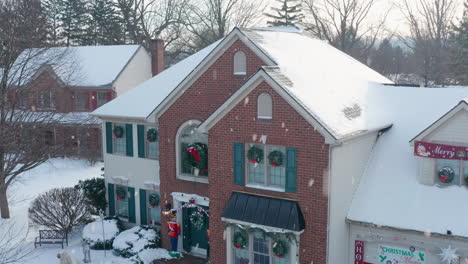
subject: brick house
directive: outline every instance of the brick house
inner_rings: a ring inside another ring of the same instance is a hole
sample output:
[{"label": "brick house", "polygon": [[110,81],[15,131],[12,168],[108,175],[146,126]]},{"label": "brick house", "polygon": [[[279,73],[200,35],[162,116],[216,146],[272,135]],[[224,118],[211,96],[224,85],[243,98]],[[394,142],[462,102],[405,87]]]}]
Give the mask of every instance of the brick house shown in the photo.
[{"label": "brick house", "polygon": [[[389,127],[390,123],[380,119],[370,120],[371,112],[364,102],[374,86],[390,81],[325,43],[290,28],[236,29],[227,36],[166,70],[115,100],[94,111],[93,115],[104,119],[103,132],[105,175],[110,214],[119,216],[130,224],[152,224],[161,226],[164,247],[169,248],[166,219],[162,209],[171,208],[176,210],[177,220],[182,225],[182,234],[179,238],[180,251],[210,258],[211,263],[345,263],[348,258],[348,239],[349,225],[345,220],[355,190],[374,142],[380,133]],[[158,197],[158,203],[150,204],[150,197]]]},{"label": "brick house", "polygon": [[[119,45],[115,46],[88,46],[42,49],[29,49],[22,52],[12,69],[12,80],[19,79],[11,84],[18,87],[12,95],[16,102],[18,109],[42,112],[53,112],[58,114],[62,120],[59,125],[45,128],[44,137],[48,144],[65,146],[63,155],[80,156],[100,158],[102,154],[100,120],[91,117],[89,113],[124,93],[163,69],[162,63],[163,59],[162,55],[153,56],[156,63],[152,63],[152,57],[144,47],[137,45]],[[155,41],[153,46],[155,50],[159,49],[164,50],[160,41]],[[23,71],[15,71],[16,68],[26,69]]]}]

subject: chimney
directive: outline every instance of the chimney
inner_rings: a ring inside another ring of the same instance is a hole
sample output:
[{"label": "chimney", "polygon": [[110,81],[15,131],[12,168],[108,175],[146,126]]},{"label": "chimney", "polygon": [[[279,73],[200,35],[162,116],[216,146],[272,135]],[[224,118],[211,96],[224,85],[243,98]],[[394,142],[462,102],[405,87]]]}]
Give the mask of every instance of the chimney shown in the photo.
[{"label": "chimney", "polygon": [[161,39],[152,39],[150,49],[151,47],[152,63],[152,75],[154,76],[163,71],[164,69],[164,41]]}]

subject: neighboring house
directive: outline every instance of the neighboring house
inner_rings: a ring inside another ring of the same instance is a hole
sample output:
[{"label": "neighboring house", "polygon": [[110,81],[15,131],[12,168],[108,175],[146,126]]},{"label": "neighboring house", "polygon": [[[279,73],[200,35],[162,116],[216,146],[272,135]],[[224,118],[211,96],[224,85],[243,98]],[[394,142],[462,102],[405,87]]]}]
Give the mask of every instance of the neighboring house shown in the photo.
[{"label": "neighboring house", "polygon": [[[40,49],[29,49],[22,52],[12,69],[11,84],[17,87],[16,91],[17,107],[22,110],[27,110],[58,113],[58,117],[63,119],[63,125],[48,127],[44,135],[48,144],[65,146],[64,155],[91,157],[98,158],[102,157],[102,150],[100,133],[101,121],[92,117],[88,113],[130,90],[159,72],[163,70],[161,54],[154,56],[154,63],[152,63],[152,56],[144,47],[137,45],[117,45],[115,46],[87,46]],[[153,41],[155,51],[159,49],[163,50],[162,41]],[[18,68],[26,70],[15,70]]]},{"label": "neighboring house", "polygon": [[351,227],[348,263],[380,263],[391,264],[400,263],[437,264],[441,263],[462,264],[468,263],[468,206],[465,202],[468,198],[468,102],[463,98],[468,98],[468,87],[435,88],[427,89],[404,87],[392,87],[382,91],[379,97],[374,97],[374,103],[386,111],[385,117],[393,122],[393,127],[379,138],[372,152],[366,169],[354,198],[347,219]]},{"label": "neighboring house", "polygon": [[[345,221],[354,192],[365,169],[374,144],[378,137],[391,126],[391,122],[374,114],[378,107],[367,102],[389,80],[326,43],[289,28],[236,29],[227,36],[175,65],[93,112],[94,115],[104,120],[103,133],[105,172],[109,214],[119,216],[132,224],[155,224],[161,226],[164,247],[169,247],[165,214],[161,214],[161,209],[174,208],[182,228],[179,245],[181,251],[202,256],[210,255],[211,263],[346,263],[349,257],[349,224]],[[198,221],[205,211],[209,211],[209,221]],[[210,235],[209,246],[207,236],[208,228]],[[207,156],[207,165],[202,165]]]}]

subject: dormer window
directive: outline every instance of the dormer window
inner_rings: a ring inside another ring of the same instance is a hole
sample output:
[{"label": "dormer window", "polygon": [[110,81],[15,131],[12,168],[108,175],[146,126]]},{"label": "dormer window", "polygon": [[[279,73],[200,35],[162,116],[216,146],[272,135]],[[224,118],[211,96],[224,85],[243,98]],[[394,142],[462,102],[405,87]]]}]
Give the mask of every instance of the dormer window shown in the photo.
[{"label": "dormer window", "polygon": [[262,119],[272,119],[272,99],[269,93],[263,93],[261,94],[260,94],[257,100],[257,118]]},{"label": "dormer window", "polygon": [[244,52],[240,51],[238,51],[234,56],[234,75],[246,75],[246,70],[247,72],[246,66],[247,68],[246,61],[246,56]]}]

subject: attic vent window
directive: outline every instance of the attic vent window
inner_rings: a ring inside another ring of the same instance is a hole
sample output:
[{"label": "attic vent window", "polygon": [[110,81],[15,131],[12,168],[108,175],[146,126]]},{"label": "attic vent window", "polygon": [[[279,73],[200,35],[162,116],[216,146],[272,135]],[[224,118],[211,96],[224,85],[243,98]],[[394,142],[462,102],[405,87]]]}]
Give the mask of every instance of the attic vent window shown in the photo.
[{"label": "attic vent window", "polygon": [[236,52],[233,59],[234,61],[234,75],[246,75],[246,56],[244,52],[240,51],[239,51],[237,52]]},{"label": "attic vent window", "polygon": [[346,118],[350,120],[354,119],[360,116],[361,116],[362,109],[361,108],[358,104],[355,104],[351,107],[345,107],[343,110],[343,112]]}]

